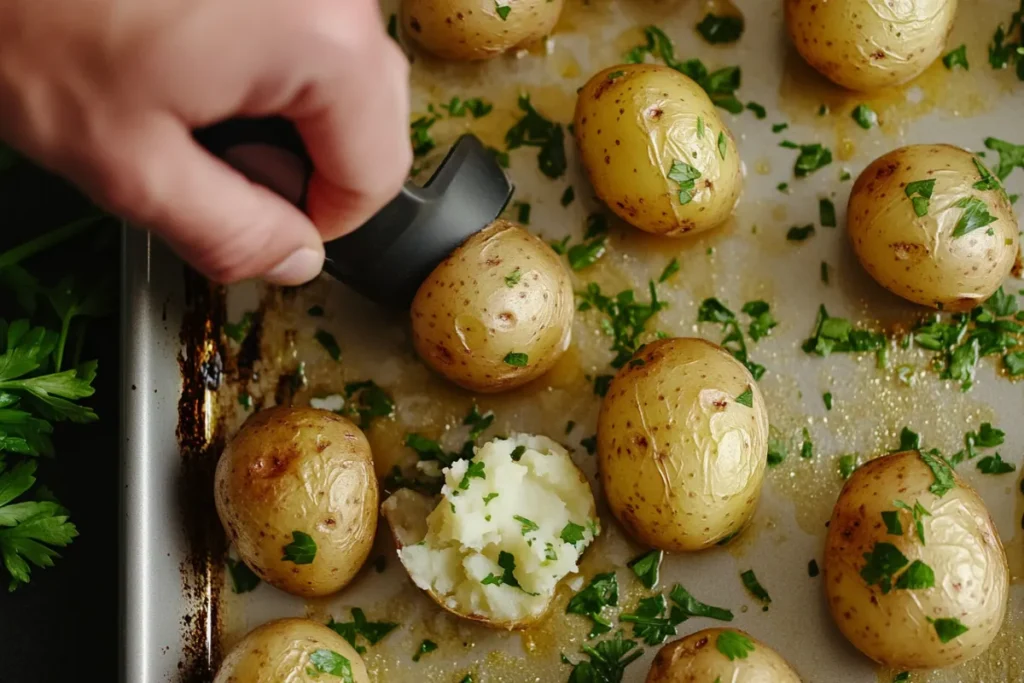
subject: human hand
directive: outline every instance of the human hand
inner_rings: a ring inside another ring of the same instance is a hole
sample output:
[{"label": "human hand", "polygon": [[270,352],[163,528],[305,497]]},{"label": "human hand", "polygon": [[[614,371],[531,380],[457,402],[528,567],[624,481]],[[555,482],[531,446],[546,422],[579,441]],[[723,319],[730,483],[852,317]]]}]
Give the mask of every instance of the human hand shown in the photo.
[{"label": "human hand", "polygon": [[[258,276],[279,284],[299,284],[315,277],[323,266],[323,243],[357,228],[398,192],[409,168],[407,61],[384,30],[375,0],[12,0],[0,4],[0,136],[42,165],[68,177],[104,207],[161,235],[181,256],[214,281],[227,282]],[[191,131],[228,118],[268,116],[274,113],[294,121],[315,163],[306,198],[309,217],[270,190],[255,184],[198,145]]]}]

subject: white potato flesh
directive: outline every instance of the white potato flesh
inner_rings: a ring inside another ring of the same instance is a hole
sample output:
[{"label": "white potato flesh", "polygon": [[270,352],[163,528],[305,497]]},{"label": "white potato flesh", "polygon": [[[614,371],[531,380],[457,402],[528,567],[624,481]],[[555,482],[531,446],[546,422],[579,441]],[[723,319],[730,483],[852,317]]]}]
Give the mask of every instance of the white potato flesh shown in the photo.
[{"label": "white potato flesh", "polygon": [[641,64],[613,66],[594,75],[578,93],[574,119],[574,132],[584,168],[598,197],[616,214],[635,227],[654,234],[677,236],[713,229],[729,218],[738,200],[742,186],[741,160],[736,142],[704,90],[695,81],[666,66]]},{"label": "white potato flesh", "polygon": [[[716,681],[734,683],[800,683],[800,678],[782,657],[771,648],[741,630],[713,628],[699,631],[679,640],[667,644],[659,650],[646,679],[646,683],[712,683]],[[722,651],[734,653],[731,659]],[[741,657],[735,653],[741,651],[746,655]],[[724,637],[725,642],[720,645],[718,640]]]},{"label": "white potato flesh", "polygon": [[344,638],[325,625],[305,619],[290,618],[269,622],[250,632],[228,653],[217,672],[214,683],[325,683],[332,680],[345,680],[350,671],[352,683],[369,683],[369,677],[364,663],[359,655]]},{"label": "white potato flesh", "polygon": [[[478,448],[473,460],[459,460],[443,471],[445,482],[440,499],[422,523],[425,497],[403,489],[383,503],[383,511],[400,546],[399,558],[416,585],[430,594],[441,606],[461,616],[506,628],[520,628],[540,618],[546,611],[560,580],[576,571],[582,553],[600,531],[590,485],[562,446],[543,436],[514,435],[506,439],[496,439]],[[508,558],[515,562],[511,570]]]},{"label": "white potato flesh", "polygon": [[980,159],[959,147],[940,145],[912,145],[892,151],[873,162],[858,177],[849,200],[848,231],[853,248],[863,266],[883,287],[913,302],[946,310],[970,310],[992,295],[1009,274],[1019,253],[1018,224],[1005,190]]},{"label": "white potato flesh", "polygon": [[507,51],[541,39],[552,31],[561,13],[564,0],[403,0],[401,8],[402,22],[405,34],[429,52],[440,58],[452,60],[481,60],[493,58]]},{"label": "white potato flesh", "polygon": [[867,91],[902,84],[916,77],[931,65],[942,52],[956,13],[957,0],[785,0],[785,20],[790,37],[797,50],[810,65],[834,82],[852,90]]},{"label": "white potato flesh", "polygon": [[769,418],[756,382],[744,366],[721,348],[702,339],[680,338],[663,340],[646,345],[614,378],[604,399],[598,421],[597,445],[601,479],[610,508],[629,533],[644,544],[672,552],[705,549],[740,531],[753,514],[759,497],[766,465]]},{"label": "white potato flesh", "polygon": [[[1006,556],[997,532],[982,499],[960,478],[947,468],[954,486],[940,496],[931,491],[938,479],[918,451],[906,451],[880,457],[858,468],[846,483],[834,508],[827,535],[823,575],[829,607],[840,630],[862,653],[895,670],[948,667],[978,656],[989,646],[999,630],[1007,608],[1009,576]],[[878,544],[893,545],[905,559],[899,570],[891,573],[889,590],[872,576],[869,557],[880,552]],[[900,587],[900,581],[915,563],[927,565],[933,575],[933,587]],[[939,632],[951,625],[950,619],[957,619],[967,630],[943,643]],[[883,517],[883,512],[899,520],[900,534]],[[921,508],[917,515],[895,503]]]}]

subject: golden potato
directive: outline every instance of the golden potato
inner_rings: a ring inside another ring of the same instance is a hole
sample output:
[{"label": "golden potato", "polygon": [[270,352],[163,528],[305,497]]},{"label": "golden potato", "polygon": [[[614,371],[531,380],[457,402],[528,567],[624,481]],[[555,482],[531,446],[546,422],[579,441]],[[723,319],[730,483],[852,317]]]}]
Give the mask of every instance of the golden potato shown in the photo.
[{"label": "golden potato", "polygon": [[400,561],[416,585],[430,595],[444,609],[459,616],[497,629],[523,629],[542,620],[550,607],[562,578],[578,571],[579,559],[601,530],[590,484],[564,448],[547,437],[515,434],[510,437],[494,439],[476,450],[472,461],[459,459],[443,471],[446,485],[439,500],[402,488],[384,502],[381,508],[396,541]]},{"label": "golden potato", "polygon": [[363,433],[347,419],[329,411],[294,407],[276,407],[260,411],[249,418],[226,447],[218,463],[215,478],[215,500],[219,517],[242,560],[262,579],[289,593],[309,597],[328,595],[342,589],[362,567],[370,551],[377,525],[378,488],[370,447]]},{"label": "golden potato", "polygon": [[413,342],[418,353],[429,366],[458,385],[476,392],[490,393],[516,388],[538,377],[551,368],[569,345],[575,307],[570,275],[558,256],[546,243],[511,222],[500,219],[467,240],[432,272],[416,293],[411,308]]},{"label": "golden potato", "polygon": [[998,179],[971,152],[948,145],[914,145],[894,150],[871,163],[855,182],[848,208],[848,231],[854,250],[865,269],[884,287],[910,301],[946,310],[970,310],[993,294],[1011,271],[1019,251],[1018,226],[1010,202]]},{"label": "golden potato", "polygon": [[646,683],[711,683],[715,681],[727,681],[731,683],[800,683],[800,678],[784,659],[768,646],[737,629],[712,628],[699,631],[662,647],[657,654],[646,679]]},{"label": "golden potato", "polygon": [[403,0],[401,6],[402,22],[405,33],[426,50],[438,57],[451,60],[483,60],[495,57],[509,50],[524,46],[547,36],[553,29],[561,13],[564,0],[424,0]]},{"label": "golden potato", "polygon": [[977,656],[989,646],[1001,626],[1007,606],[1009,577],[1006,557],[997,532],[981,498],[936,455],[907,451],[880,457],[858,468],[846,483],[835,506],[827,532],[823,573],[829,607],[840,630],[860,651],[880,663],[898,670],[952,666]]},{"label": "golden potato", "polygon": [[713,229],[729,218],[738,200],[742,184],[740,155],[734,138],[720,118],[710,98],[697,83],[670,67],[641,64],[613,66],[594,75],[578,93],[574,122],[574,132],[584,167],[598,197],[618,216],[638,228],[654,234],[676,236]]},{"label": "golden potato", "polygon": [[350,680],[354,683],[369,683],[369,677],[364,663],[360,656],[344,638],[325,625],[305,619],[291,618],[273,621],[259,627],[248,634],[226,656],[214,679],[214,683],[323,683],[335,680]]},{"label": "golden potato", "polygon": [[602,403],[598,421],[597,444],[601,480],[610,508],[627,531],[642,543],[668,551],[687,551],[707,548],[740,531],[756,510],[766,465],[769,420],[760,391],[747,369],[722,348],[701,339],[678,338],[652,342],[641,349],[615,376]]},{"label": "golden potato", "polygon": [[864,91],[902,84],[918,76],[941,55],[958,6],[956,0],[785,0],[785,20],[789,35],[797,50],[810,65],[835,83],[853,90]]}]

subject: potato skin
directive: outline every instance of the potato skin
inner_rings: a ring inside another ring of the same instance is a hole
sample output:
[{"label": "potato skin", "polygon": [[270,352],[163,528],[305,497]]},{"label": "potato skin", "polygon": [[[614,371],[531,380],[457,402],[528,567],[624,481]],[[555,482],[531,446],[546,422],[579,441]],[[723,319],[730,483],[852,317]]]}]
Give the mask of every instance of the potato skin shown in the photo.
[{"label": "potato skin", "polygon": [[[829,608],[840,630],[860,651],[880,663],[898,670],[952,666],[977,656],[987,648],[999,630],[1006,612],[1009,580],[1006,556],[997,532],[982,499],[957,475],[954,487],[940,498],[928,491],[935,478],[917,451],[906,451],[880,457],[858,468],[846,483],[834,508],[826,539],[823,574]],[[864,555],[872,551],[877,541],[895,545],[911,563],[919,559],[934,570],[934,588],[911,590],[894,588],[885,595],[877,584],[869,586],[860,573],[866,563]],[[900,510],[903,535],[888,534],[880,513],[895,510],[894,500],[901,500],[912,506],[917,500],[931,515],[923,517],[925,545],[917,538],[913,516]],[[928,618],[957,618],[970,630],[943,645]]]},{"label": "potato skin", "polygon": [[[659,235],[676,236],[713,229],[729,218],[739,198],[742,186],[740,154],[734,139],[705,92],[693,80],[666,66],[641,64],[612,66],[594,75],[579,92],[574,116],[574,130],[582,161],[597,196],[618,216],[641,230]],[[694,182],[691,201],[683,205],[680,200],[680,183],[667,177],[675,161],[686,162],[702,174]],[[719,150],[719,134],[723,139],[724,159]],[[703,135],[698,134],[702,123]]]},{"label": "potato skin", "polygon": [[[660,649],[656,656],[646,679],[646,683],[704,683],[718,680],[733,683],[800,683],[800,678],[784,659],[768,646],[742,631],[735,629],[712,628],[703,630],[667,644]],[[716,645],[718,636],[727,631],[740,634],[751,640],[754,646],[746,658],[731,660],[718,650]]]},{"label": "potato skin", "polygon": [[[1019,251],[1017,220],[1006,195],[1001,189],[979,190],[971,187],[983,178],[975,162],[983,163],[968,151],[949,145],[914,145],[897,149],[879,158],[864,170],[855,183],[848,206],[848,233],[855,252],[863,266],[880,284],[894,293],[913,302],[952,311],[971,309],[992,295],[1011,271]],[[983,200],[990,214],[998,218],[994,223],[956,238],[951,235],[965,209],[954,206],[960,200],[972,197]],[[918,217],[905,189],[910,182],[936,180],[926,216]]]},{"label": "potato skin", "polygon": [[[369,445],[363,433],[347,419],[332,412],[302,407],[276,407],[260,411],[249,418],[224,450],[215,474],[215,500],[219,517],[242,560],[265,581],[285,591],[305,597],[327,596],[343,588],[361,568],[371,549],[377,525],[378,487]],[[291,543],[296,530],[310,535],[318,546],[313,563],[300,565],[283,559],[285,546]]]},{"label": "potato skin", "polygon": [[[411,308],[413,343],[420,357],[432,368],[463,388],[482,393],[494,393],[518,387],[538,377],[551,368],[569,345],[574,311],[573,291],[569,274],[558,255],[543,241],[511,222],[500,219],[466,241],[431,273],[416,293]],[[526,353],[527,366],[521,367],[504,362],[509,353]],[[520,276],[517,282],[507,281],[517,270]]]},{"label": "potato skin", "polygon": [[562,11],[564,0],[509,0],[509,11],[505,19],[500,18],[495,0],[403,0],[401,7],[401,19],[405,34],[430,53],[442,59],[472,61],[491,59],[509,50],[526,45],[547,36],[553,29]]},{"label": "potato skin", "polygon": [[321,649],[332,651],[349,660],[355,683],[369,683],[369,677],[364,663],[360,656],[344,638],[322,624],[305,619],[289,618],[269,622],[255,629],[244,637],[225,658],[217,672],[214,683],[304,683],[324,680],[324,674],[318,672],[318,676],[312,676],[305,671],[310,665],[310,655]]},{"label": "potato skin", "polygon": [[[680,338],[653,342],[645,346],[614,378],[603,401],[598,421],[597,444],[601,481],[611,510],[629,533],[640,542],[668,551],[689,551],[707,548],[740,530],[754,513],[763,481],[767,455],[768,417],[758,386],[746,368],[721,348],[702,339]],[[749,389],[752,393],[752,408],[735,400]]]},{"label": "potato skin", "polygon": [[931,65],[942,52],[956,13],[957,0],[803,0],[785,0],[785,21],[789,35],[797,50],[810,65],[832,81],[851,90],[866,91],[902,84],[915,78]]}]

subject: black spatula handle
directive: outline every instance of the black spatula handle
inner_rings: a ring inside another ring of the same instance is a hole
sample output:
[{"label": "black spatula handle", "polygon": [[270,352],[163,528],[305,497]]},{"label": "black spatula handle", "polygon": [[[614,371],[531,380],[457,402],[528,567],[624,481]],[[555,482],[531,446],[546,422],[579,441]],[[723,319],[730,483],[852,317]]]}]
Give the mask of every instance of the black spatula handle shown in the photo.
[{"label": "black spatula handle", "polygon": [[[460,137],[429,181],[422,187],[407,182],[398,195],[357,231],[326,244],[325,271],[374,301],[395,306],[407,306],[427,274],[464,240],[490,223],[502,212],[514,189],[492,155],[473,135]],[[232,119],[195,132],[197,140],[218,157],[223,158],[253,180],[267,186],[299,206],[304,207],[307,182],[313,166],[305,145],[291,121],[278,117],[255,119]]]}]

